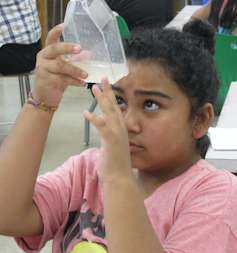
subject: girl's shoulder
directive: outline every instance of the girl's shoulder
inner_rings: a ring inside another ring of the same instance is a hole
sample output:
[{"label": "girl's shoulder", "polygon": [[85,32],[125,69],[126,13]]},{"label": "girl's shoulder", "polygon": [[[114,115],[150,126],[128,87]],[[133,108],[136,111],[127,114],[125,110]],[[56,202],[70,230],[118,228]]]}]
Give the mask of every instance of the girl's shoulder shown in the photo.
[{"label": "girl's shoulder", "polygon": [[221,189],[223,187],[227,189],[231,187],[235,188],[237,192],[237,177],[223,168],[222,170],[217,169],[212,165],[205,160],[201,159],[187,171],[187,175],[183,175],[185,176],[185,181],[187,180],[192,181],[194,185],[198,186],[207,185],[210,187],[219,188]]},{"label": "girl's shoulder", "polygon": [[200,203],[205,206],[209,206],[211,202],[215,203],[217,202],[223,206],[227,205],[229,201],[236,199],[233,203],[237,211],[237,177],[229,172],[225,170],[218,170],[212,165],[207,162],[203,159],[201,159],[181,175],[167,182],[160,187],[157,192],[160,194],[166,193],[167,194],[174,197],[181,206],[186,205],[194,207],[195,205],[200,206]]},{"label": "girl's shoulder", "polygon": [[[98,158],[99,154],[99,149],[97,148],[90,148],[88,149],[87,149],[81,153],[80,154],[69,157],[62,165],[63,166],[67,165],[68,169],[72,170],[73,169],[77,169],[82,167],[93,166],[97,163]],[[59,169],[61,167],[60,165]]]},{"label": "girl's shoulder", "polygon": [[210,215],[212,217],[218,218],[222,219],[225,223],[230,225],[234,218],[237,221],[235,213],[237,209],[237,177],[231,173],[225,170],[219,170],[204,160],[200,160],[195,166],[191,167],[185,179],[182,183],[183,187],[185,185],[184,182],[190,182],[189,187],[186,192],[182,192],[183,197],[182,202],[182,206],[186,213],[197,213]]},{"label": "girl's shoulder", "polygon": [[168,206],[170,216],[176,219],[182,215],[186,215],[197,214],[202,216],[206,216],[223,221],[230,226],[234,218],[237,222],[236,214],[237,206],[237,177],[226,170],[218,170],[213,166],[204,160],[202,158],[188,170],[181,175],[161,185],[145,202],[148,209],[160,208],[162,215],[168,214],[167,207]]},{"label": "girl's shoulder", "polygon": [[44,181],[51,182],[49,181],[56,183],[57,181],[61,182],[65,182],[72,183],[76,180],[78,179],[82,180],[87,178],[91,176],[92,177],[96,179],[97,177],[96,166],[99,154],[99,149],[97,148],[91,148],[84,151],[78,155],[75,155],[70,157],[61,165],[52,171],[48,171],[48,172],[38,177],[37,181],[39,182]]}]

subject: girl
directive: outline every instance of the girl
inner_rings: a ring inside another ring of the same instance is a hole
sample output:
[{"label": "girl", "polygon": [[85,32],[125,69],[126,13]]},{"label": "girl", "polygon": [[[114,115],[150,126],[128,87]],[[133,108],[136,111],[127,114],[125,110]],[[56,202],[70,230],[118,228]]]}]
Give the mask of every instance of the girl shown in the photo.
[{"label": "girl", "polygon": [[[217,74],[212,57],[213,50],[214,30],[207,22],[196,20],[184,26],[183,32],[169,29],[147,28],[143,30],[134,30],[124,44],[129,67],[129,75],[121,79],[111,88],[106,77],[101,79],[102,91],[94,84],[93,91],[103,112],[103,118],[84,110],[84,116],[98,128],[101,138],[101,149],[89,149],[77,156],[72,157],[56,170],[36,179],[50,123],[64,91],[68,85],[82,86],[84,82],[76,78],[86,78],[88,74],[63,60],[60,55],[81,52],[80,46],[67,43],[57,42],[62,30],[60,25],[50,32],[46,41],[47,47],[38,54],[35,87],[27,103],[23,108],[11,132],[2,146],[0,156],[1,179],[0,212],[0,233],[17,237],[16,242],[27,252],[39,252],[46,242],[53,238],[53,252],[126,252],[152,252],[161,253],[188,252],[192,253],[207,252],[237,252],[237,220],[236,216],[237,202],[237,178],[226,171],[217,170],[202,159],[208,146],[206,133],[213,119],[213,107],[218,90]],[[42,101],[48,111],[42,110],[42,105],[34,101]]]},{"label": "girl", "polygon": [[204,20],[209,21],[214,27],[216,31],[220,33],[233,35],[237,35],[237,0],[210,0],[209,2],[199,9],[192,15],[190,19],[198,18]]}]

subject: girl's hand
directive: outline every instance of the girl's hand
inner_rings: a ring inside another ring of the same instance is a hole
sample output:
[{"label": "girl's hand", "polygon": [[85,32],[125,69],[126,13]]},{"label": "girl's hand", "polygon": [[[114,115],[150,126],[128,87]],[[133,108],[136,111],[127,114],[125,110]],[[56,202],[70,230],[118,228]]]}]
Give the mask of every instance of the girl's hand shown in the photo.
[{"label": "girl's hand", "polygon": [[129,146],[128,135],[126,127],[124,123],[122,114],[120,108],[118,107],[116,99],[107,78],[103,76],[101,83],[103,93],[96,84],[92,89],[93,92],[98,101],[99,106],[103,112],[103,116],[102,118],[95,114],[84,110],[84,116],[98,129],[101,139],[101,145],[100,154],[97,167],[97,172],[100,179],[102,183],[113,182],[116,180],[128,175],[133,175],[131,166]]},{"label": "girl's hand", "polygon": [[63,93],[69,85],[76,86],[84,86],[85,82],[77,78],[85,79],[88,75],[87,73],[64,59],[63,55],[68,54],[79,54],[82,50],[80,45],[63,42],[59,42],[59,38],[62,32],[63,25],[61,24],[51,30],[48,34],[46,40],[46,44],[45,48],[38,53],[37,57],[36,68],[35,83],[33,93],[33,97],[35,101],[44,102],[48,106],[54,107],[59,105]]}]

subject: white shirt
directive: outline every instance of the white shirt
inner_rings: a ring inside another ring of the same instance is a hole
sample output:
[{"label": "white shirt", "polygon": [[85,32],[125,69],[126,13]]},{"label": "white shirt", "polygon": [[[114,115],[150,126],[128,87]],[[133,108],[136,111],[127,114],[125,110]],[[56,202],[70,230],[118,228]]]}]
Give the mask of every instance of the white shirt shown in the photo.
[{"label": "white shirt", "polygon": [[40,39],[41,35],[41,28],[39,19],[38,15],[37,6],[36,0],[1,0],[0,3],[0,48],[5,44],[9,43],[26,44],[31,44],[36,42]]}]

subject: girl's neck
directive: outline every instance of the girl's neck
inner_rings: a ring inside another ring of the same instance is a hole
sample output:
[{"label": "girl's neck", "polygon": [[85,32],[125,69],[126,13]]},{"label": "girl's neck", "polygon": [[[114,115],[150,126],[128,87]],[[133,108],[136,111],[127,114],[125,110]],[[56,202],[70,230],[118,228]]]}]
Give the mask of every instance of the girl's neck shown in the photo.
[{"label": "girl's neck", "polygon": [[200,156],[197,156],[191,163],[186,166],[181,167],[174,170],[167,171],[159,170],[150,171],[141,169],[133,169],[135,177],[136,180],[140,188],[143,198],[144,199],[148,198],[156,189],[165,183],[179,176],[185,172],[191,167],[198,162],[201,158]]}]

